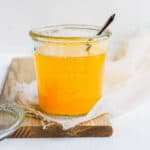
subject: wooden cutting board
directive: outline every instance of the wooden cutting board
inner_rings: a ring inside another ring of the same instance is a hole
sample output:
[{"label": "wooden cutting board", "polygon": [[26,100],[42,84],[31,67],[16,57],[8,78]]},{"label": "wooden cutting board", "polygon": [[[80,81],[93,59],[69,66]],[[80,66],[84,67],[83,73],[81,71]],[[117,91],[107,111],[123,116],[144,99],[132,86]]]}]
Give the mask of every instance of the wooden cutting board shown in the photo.
[{"label": "wooden cutting board", "polygon": [[[83,122],[72,128],[67,130],[63,130],[61,125],[56,123],[43,130],[42,128],[41,121],[37,119],[30,117],[25,117],[25,119],[21,126],[11,137],[12,138],[31,138],[52,137],[108,137],[112,135],[113,130],[110,121],[110,117],[109,113],[105,113],[98,116],[90,120]],[[34,63],[32,58],[15,58],[17,59],[13,59],[8,70],[8,72],[1,96],[1,100],[3,100],[11,98],[16,82],[24,82],[29,83],[35,80]]]}]

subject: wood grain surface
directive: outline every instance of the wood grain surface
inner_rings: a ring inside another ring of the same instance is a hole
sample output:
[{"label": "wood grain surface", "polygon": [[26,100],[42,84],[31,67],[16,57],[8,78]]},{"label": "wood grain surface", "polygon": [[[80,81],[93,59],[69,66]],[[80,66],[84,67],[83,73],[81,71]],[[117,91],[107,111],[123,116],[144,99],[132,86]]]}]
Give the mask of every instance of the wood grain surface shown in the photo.
[{"label": "wood grain surface", "polygon": [[11,137],[14,138],[24,138],[28,137],[32,138],[51,137],[104,137],[111,136],[112,134],[112,128],[109,122],[109,118],[108,114],[104,114],[100,116],[88,121],[82,123],[72,128],[67,130],[63,130],[61,125],[59,124],[54,124],[43,130],[39,119],[31,118],[26,117],[25,121],[24,122],[21,126]]},{"label": "wood grain surface", "polygon": [[[14,134],[9,137],[12,138],[31,138],[52,137],[108,137],[112,135],[113,131],[110,121],[110,117],[109,113],[105,113],[98,116],[90,120],[83,122],[72,128],[67,130],[63,130],[62,125],[57,123],[53,123],[52,125],[45,129],[43,129],[41,124],[41,120],[31,117],[25,117],[24,121],[20,127]],[[29,83],[34,80],[35,80],[35,76],[33,59],[31,58],[15,58],[17,59],[13,59],[12,63],[10,65],[4,86],[2,91],[1,98],[2,99],[8,100],[12,98],[13,96],[13,92],[16,82],[24,82]]]}]

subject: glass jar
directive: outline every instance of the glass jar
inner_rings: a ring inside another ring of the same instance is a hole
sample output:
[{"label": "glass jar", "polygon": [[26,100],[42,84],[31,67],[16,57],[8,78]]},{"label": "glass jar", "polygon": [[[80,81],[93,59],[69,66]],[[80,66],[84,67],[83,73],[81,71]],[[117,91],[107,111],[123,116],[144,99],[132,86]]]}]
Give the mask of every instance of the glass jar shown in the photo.
[{"label": "glass jar", "polygon": [[56,26],[52,26],[35,29],[29,32],[35,44],[34,47],[34,55],[35,63],[36,75],[38,86],[38,99],[40,108],[45,112],[50,114],[59,115],[75,116],[87,114],[96,103],[102,96],[103,79],[104,65],[106,57],[106,52],[108,39],[110,35],[110,32],[106,30],[102,35],[96,36],[97,31],[98,33],[99,28],[98,26],[84,25],[60,25]]}]

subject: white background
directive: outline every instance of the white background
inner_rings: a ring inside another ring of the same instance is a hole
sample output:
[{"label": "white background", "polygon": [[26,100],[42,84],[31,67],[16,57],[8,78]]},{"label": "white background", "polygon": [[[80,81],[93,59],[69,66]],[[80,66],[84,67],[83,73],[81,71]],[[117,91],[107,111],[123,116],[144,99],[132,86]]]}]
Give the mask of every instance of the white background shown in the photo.
[{"label": "white background", "polygon": [[150,26],[150,18],[149,7],[150,3],[149,0],[0,0],[0,47],[3,51],[7,49],[10,50],[9,46],[17,46],[27,50],[31,47],[31,41],[28,35],[29,30],[33,27],[37,27],[45,25],[58,24],[64,24],[68,23],[71,24],[75,23],[82,24],[92,24],[101,25],[106,19],[109,15],[115,12],[117,15],[116,19],[111,28],[115,39],[117,37],[122,38],[138,30],[139,30],[145,26]]},{"label": "white background", "polygon": [[[45,25],[73,23],[88,24],[92,24],[101,25],[109,15],[115,12],[117,15],[115,21],[111,27],[111,31],[113,32],[112,40],[121,40],[131,35],[145,27],[150,27],[150,10],[149,8],[150,4],[150,0],[0,0],[0,88],[2,87],[4,76],[5,76],[7,67],[10,62],[12,57],[17,56],[23,56],[32,54],[32,42],[28,35],[29,30],[34,27],[37,27]],[[111,138],[69,138],[71,139],[65,138],[55,139],[51,138],[47,139],[34,139],[12,140],[8,139],[0,142],[0,150],[15,150],[19,149],[23,150],[30,149],[34,150],[49,149],[62,149],[66,150],[71,149],[84,149],[88,150],[93,149],[106,149],[110,150],[131,149],[150,149],[150,111],[149,109],[150,103],[142,106],[133,112],[117,120],[113,121],[114,133]]]}]

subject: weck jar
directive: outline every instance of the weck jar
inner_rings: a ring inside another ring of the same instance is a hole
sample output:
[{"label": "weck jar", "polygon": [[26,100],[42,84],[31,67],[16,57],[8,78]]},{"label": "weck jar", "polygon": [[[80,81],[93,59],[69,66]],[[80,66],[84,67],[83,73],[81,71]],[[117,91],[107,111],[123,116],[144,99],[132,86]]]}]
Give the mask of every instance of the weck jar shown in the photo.
[{"label": "weck jar", "polygon": [[75,116],[84,115],[88,113],[92,108],[102,97],[103,81],[104,66],[105,62],[109,36],[111,35],[109,31],[105,30],[102,35],[96,36],[97,31],[98,33],[99,28],[98,26],[86,25],[60,25],[56,26],[51,26],[34,29],[29,32],[34,42],[34,54],[35,64],[36,76],[38,87],[38,102],[41,109],[48,114],[59,115]]}]

